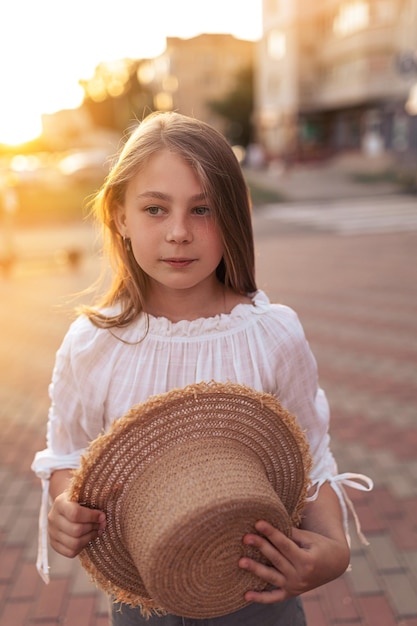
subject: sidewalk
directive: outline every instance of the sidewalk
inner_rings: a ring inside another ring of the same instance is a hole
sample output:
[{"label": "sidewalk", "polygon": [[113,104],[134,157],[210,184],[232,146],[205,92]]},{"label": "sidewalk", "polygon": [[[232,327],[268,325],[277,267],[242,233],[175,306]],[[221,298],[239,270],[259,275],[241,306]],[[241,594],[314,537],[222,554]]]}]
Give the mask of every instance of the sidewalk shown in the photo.
[{"label": "sidewalk", "polygon": [[375,490],[369,494],[349,491],[370,546],[366,548],[360,544],[352,526],[352,571],[323,588],[313,591],[304,597],[310,626],[344,625],[389,626],[417,626],[417,288],[417,233],[342,237],[326,234],[304,235],[267,236],[259,244],[258,273],[273,299],[290,304],[298,312],[318,363],[321,386],[325,389],[330,403],[332,446],[340,471],[365,473],[375,481]]},{"label": "sidewalk", "polygon": [[[272,300],[285,302],[297,310],[318,362],[321,385],[325,388],[332,410],[332,444],[341,471],[363,472],[375,480],[375,489],[371,494],[349,491],[371,546],[361,546],[352,527],[352,573],[303,596],[310,626],[417,626],[417,293],[416,289],[417,233],[340,238],[329,234],[275,235],[266,232],[257,242],[258,285],[267,290]],[[97,272],[97,261],[89,252],[95,246],[85,225],[74,229],[22,233],[19,239],[25,249],[41,249],[48,253],[76,241],[86,252],[77,271],[58,263],[47,265],[22,263],[9,278],[0,278],[0,428],[0,626],[103,626],[108,623],[106,598],[91,585],[77,560],[67,560],[51,553],[51,583],[45,587],[35,569],[40,484],[29,469],[34,453],[44,447],[48,402],[47,391],[55,354],[70,321],[70,312],[76,300],[68,297],[90,285]]]},{"label": "sidewalk", "polygon": [[[396,183],[390,181],[387,175],[392,165],[391,160],[388,156],[368,157],[358,153],[352,153],[325,161],[310,164],[296,163],[289,169],[285,169],[278,163],[262,169],[245,168],[245,174],[249,183],[255,183],[282,195],[283,201],[288,202],[321,201],[337,200],[349,198],[363,198],[394,194],[401,191]],[[360,177],[364,177],[365,181],[361,182]]]}]

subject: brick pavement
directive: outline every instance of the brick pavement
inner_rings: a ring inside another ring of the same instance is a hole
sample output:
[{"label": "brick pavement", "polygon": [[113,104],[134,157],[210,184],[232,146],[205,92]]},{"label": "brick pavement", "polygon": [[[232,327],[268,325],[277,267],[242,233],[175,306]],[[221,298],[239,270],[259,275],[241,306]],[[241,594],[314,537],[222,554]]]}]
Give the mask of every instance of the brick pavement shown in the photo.
[{"label": "brick pavement", "polygon": [[[304,599],[310,626],[362,625],[369,626],[417,626],[417,290],[417,233],[346,237],[306,233],[282,235],[266,231],[258,240],[258,282],[273,298],[293,306],[299,314],[318,361],[321,380],[331,402],[333,448],[341,471],[358,471],[372,476],[376,489],[370,494],[350,492],[371,546],[365,548],[359,544],[352,530],[352,572],[324,587],[307,594]],[[88,255],[77,273],[55,262],[35,266],[23,261],[9,279],[0,278],[1,305],[0,310],[0,419],[2,436],[0,442],[0,626],[42,626],[60,624],[71,626],[104,626],[107,622],[106,598],[89,583],[77,560],[72,561],[51,554],[52,582],[45,587],[35,571],[37,520],[40,495],[39,483],[29,469],[34,452],[43,447],[48,400],[47,390],[55,353],[69,322],[67,295],[88,286],[96,272],[97,262]],[[32,233],[22,238],[25,251],[33,244],[45,254],[60,244],[60,235],[51,231],[36,239]],[[84,227],[71,236],[89,248],[89,234]]]}]

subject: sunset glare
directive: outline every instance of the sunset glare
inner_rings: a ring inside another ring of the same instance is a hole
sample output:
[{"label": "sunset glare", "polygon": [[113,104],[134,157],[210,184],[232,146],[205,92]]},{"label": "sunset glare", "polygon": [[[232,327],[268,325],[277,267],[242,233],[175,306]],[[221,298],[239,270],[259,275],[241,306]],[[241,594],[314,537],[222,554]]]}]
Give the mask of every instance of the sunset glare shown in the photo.
[{"label": "sunset glare", "polygon": [[74,0],[70,3],[59,0],[8,0],[0,4],[0,52],[2,111],[0,122],[0,144],[17,145],[36,138],[41,134],[41,115],[65,109],[77,108],[82,102],[83,92],[78,80],[90,78],[99,62],[128,58],[136,59],[156,57],[164,51],[167,36],[188,38],[203,33],[223,32],[244,39],[257,40],[261,35],[261,0],[212,0],[208,3],[191,0],[163,0],[153,3],[142,0],[121,0],[116,4],[107,0]]}]

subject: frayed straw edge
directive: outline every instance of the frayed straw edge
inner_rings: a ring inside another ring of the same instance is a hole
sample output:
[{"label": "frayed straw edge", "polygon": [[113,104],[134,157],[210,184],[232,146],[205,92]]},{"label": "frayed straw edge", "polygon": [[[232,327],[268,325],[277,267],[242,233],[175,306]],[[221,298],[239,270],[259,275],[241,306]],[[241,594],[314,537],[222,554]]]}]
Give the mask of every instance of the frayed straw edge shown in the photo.
[{"label": "frayed straw edge", "polygon": [[82,551],[79,555],[79,559],[83,567],[89,575],[92,582],[107,594],[111,596],[113,603],[121,603],[130,605],[133,608],[139,608],[143,617],[147,619],[153,615],[161,616],[167,614],[167,611],[158,605],[155,601],[148,597],[138,596],[136,593],[125,590],[115,585],[104,576],[92,563],[85,551]]},{"label": "frayed straw edge", "polygon": [[233,383],[220,383],[213,380],[209,382],[202,382],[189,385],[183,388],[176,388],[165,393],[152,396],[144,402],[133,406],[123,417],[114,421],[108,432],[104,433],[91,442],[85,453],[81,458],[81,466],[73,472],[73,480],[70,491],[70,499],[76,501],[81,489],[85,473],[91,469],[104,448],[125,429],[127,425],[137,421],[139,412],[143,408],[143,417],[165,403],[175,400],[182,399],[187,395],[191,395],[195,397],[209,393],[221,393],[249,397],[272,410],[286,425],[292,432],[292,434],[300,448],[302,456],[305,475],[309,476],[312,465],[312,461],[308,443],[304,432],[299,425],[295,416],[282,406],[274,395],[264,392],[260,392],[241,384]]}]

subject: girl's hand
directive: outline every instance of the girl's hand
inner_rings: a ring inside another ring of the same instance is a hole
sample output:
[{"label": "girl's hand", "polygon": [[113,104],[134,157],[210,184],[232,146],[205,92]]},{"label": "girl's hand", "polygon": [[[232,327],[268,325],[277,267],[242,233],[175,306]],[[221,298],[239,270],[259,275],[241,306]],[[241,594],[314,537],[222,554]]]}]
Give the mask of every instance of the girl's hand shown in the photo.
[{"label": "girl's hand", "polygon": [[54,550],[64,556],[71,558],[77,556],[88,543],[104,530],[106,522],[105,514],[99,510],[95,510],[84,507],[77,503],[69,501],[65,491],[56,497],[48,516],[48,527],[50,543]]},{"label": "girl's hand", "polygon": [[261,564],[249,558],[243,557],[239,562],[239,566],[255,575],[275,588],[260,592],[250,591],[245,594],[246,601],[268,604],[281,601],[320,586],[340,576],[347,569],[349,562],[349,549],[347,543],[344,539],[333,539],[311,531],[294,528],[291,539],[265,521],[259,521],[255,526],[257,531],[263,535],[249,534],[244,537],[244,544],[256,547],[269,561],[270,565]]},{"label": "girl's hand", "polygon": [[302,518],[302,529],[293,528],[290,539],[266,521],[259,521],[255,526],[260,535],[248,534],[243,538],[244,543],[255,547],[267,558],[269,565],[260,564],[249,558],[242,558],[239,562],[240,567],[254,574],[276,588],[261,592],[249,591],[245,594],[245,600],[266,604],[281,601],[318,587],[340,576],[347,568],[349,564],[350,552],[345,535],[342,514],[338,498],[330,485],[326,482],[320,489],[315,499],[306,503]]}]

